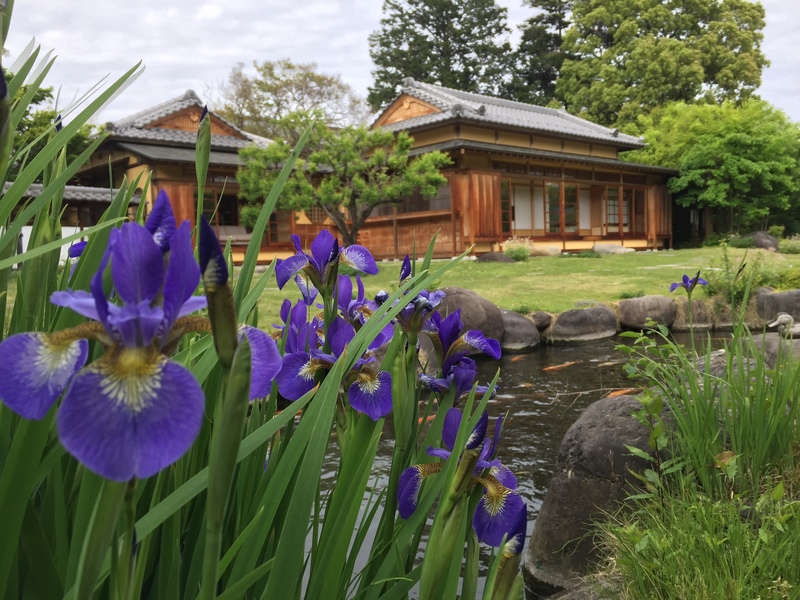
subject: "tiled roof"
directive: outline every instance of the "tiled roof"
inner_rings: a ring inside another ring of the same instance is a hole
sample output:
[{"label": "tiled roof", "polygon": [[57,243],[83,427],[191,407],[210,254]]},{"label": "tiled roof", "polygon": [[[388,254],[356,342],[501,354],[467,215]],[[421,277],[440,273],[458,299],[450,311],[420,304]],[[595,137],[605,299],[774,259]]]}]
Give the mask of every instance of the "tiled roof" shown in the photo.
[{"label": "tiled roof", "polygon": [[[178,162],[194,164],[196,159],[194,147],[178,147],[159,144],[144,144],[121,141],[117,144],[121,148],[155,161]],[[244,164],[236,152],[231,152],[216,150],[211,150],[209,157],[209,163],[218,166],[225,165],[240,166]]]},{"label": "tiled roof", "polygon": [[386,129],[394,131],[411,129],[449,120],[458,117],[476,122],[551,133],[582,139],[603,141],[620,148],[639,148],[644,146],[644,142],[639,138],[627,135],[569,114],[565,111],[461,91],[416,81],[412,78],[405,78],[400,94],[407,94],[434,106],[442,111],[419,116],[385,125]]},{"label": "tiled roof", "polygon": [[[187,90],[184,94],[121,120],[107,123],[106,128],[111,134],[111,139],[128,139],[170,143],[178,145],[195,145],[196,132],[147,126],[167,116],[178,112],[192,106],[204,107],[203,103],[193,90]],[[212,135],[212,147],[238,149],[253,144],[265,146],[272,142],[268,139],[245,132],[215,113],[215,118],[242,135],[245,139],[241,139],[234,136]]]},{"label": "tiled roof", "polygon": [[[67,185],[64,189],[64,193],[63,200],[70,202],[97,202],[109,204],[119,191],[118,189]],[[43,184],[39,183],[35,183],[30,185],[23,197],[30,198],[36,198],[43,192]],[[131,198],[131,204],[139,204],[141,195],[138,192]],[[12,182],[5,182],[3,191],[6,192],[10,189]]]}]

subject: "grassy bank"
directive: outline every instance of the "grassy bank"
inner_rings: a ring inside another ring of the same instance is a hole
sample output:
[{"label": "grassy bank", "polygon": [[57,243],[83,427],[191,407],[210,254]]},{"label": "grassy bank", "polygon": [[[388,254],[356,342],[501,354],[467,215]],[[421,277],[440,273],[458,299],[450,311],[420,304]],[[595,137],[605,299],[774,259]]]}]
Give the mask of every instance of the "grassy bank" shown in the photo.
[{"label": "grassy bank", "polygon": [[[596,300],[602,302],[615,302],[627,296],[657,294],[669,294],[669,283],[680,280],[684,273],[694,274],[698,269],[707,274],[708,270],[722,267],[722,250],[717,247],[662,252],[641,252],[595,258],[573,256],[535,257],[519,263],[482,263],[466,260],[450,271],[439,283],[439,287],[455,286],[469,288],[502,308],[525,313],[538,310],[556,313],[571,309],[582,300]],[[731,259],[736,265],[745,255],[748,262],[758,261],[766,271],[777,274],[793,266],[800,266],[800,256],[790,256],[752,250],[728,249]],[[379,262],[380,274],[364,279],[367,296],[372,295],[382,289],[389,291],[396,289],[400,262]],[[267,316],[266,322],[277,322],[280,303],[286,296],[294,299],[297,295],[296,288],[279,291],[273,282],[267,288],[259,304],[260,315]]]}]

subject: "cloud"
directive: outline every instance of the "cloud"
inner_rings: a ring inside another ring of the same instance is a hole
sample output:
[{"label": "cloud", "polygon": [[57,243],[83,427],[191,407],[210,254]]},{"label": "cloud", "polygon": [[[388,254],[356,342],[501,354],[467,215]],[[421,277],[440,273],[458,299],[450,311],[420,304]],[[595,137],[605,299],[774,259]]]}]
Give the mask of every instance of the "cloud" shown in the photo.
[{"label": "cloud", "polygon": [[[298,62],[316,62],[322,72],[337,73],[359,93],[365,96],[372,79],[367,36],[380,27],[381,3],[376,0],[261,0],[238,0],[227,4],[181,0],[141,0],[136,4],[95,0],[68,3],[61,0],[41,0],[16,3],[7,46],[12,60],[33,37],[46,49],[55,49],[58,57],[46,83],[60,88],[65,99],[90,89],[104,75],[118,76],[141,59],[146,67],[146,73],[101,114],[100,122],[118,119],[193,89],[201,95],[226,79],[234,63],[290,58]],[[800,4],[792,0],[763,0],[768,15],[763,48],[773,65],[765,73],[761,96],[787,112],[794,119],[800,121],[800,86],[795,75],[800,69],[800,30],[795,25],[800,19]],[[509,22],[512,29],[534,13],[521,0],[497,0],[509,9]]]}]

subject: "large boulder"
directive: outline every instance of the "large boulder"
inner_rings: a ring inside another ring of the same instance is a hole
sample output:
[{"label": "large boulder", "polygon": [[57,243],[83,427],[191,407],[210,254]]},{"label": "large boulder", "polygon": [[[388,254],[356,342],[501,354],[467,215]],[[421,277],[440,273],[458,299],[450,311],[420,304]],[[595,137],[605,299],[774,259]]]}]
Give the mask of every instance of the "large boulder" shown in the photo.
[{"label": "large boulder", "polygon": [[568,310],[558,315],[545,334],[546,340],[554,342],[568,342],[593,340],[613,337],[618,332],[618,324],[616,314],[604,305],[596,305],[583,308]]},{"label": "large boulder", "polygon": [[641,403],[633,396],[619,396],[600,400],[588,406],[566,433],[561,444],[553,476],[539,513],[528,545],[523,572],[528,592],[533,597],[547,596],[577,586],[599,556],[591,534],[591,521],[617,509],[639,482],[631,473],[642,473],[651,466],[648,461],[633,455],[626,445],[636,447],[649,453],[648,430],[630,413],[641,409]]},{"label": "large boulder", "polygon": [[502,315],[499,308],[473,291],[457,287],[446,287],[441,290],[446,294],[437,310],[443,317],[460,309],[460,317],[465,326],[466,330],[480,330],[485,336],[499,341],[503,339],[504,327]]},{"label": "large boulder", "polygon": [[777,238],[766,232],[762,231],[749,233],[746,237],[751,237],[754,241],[754,247],[767,250],[771,252],[776,252],[778,249],[778,244],[779,242]]},{"label": "large boulder", "polygon": [[693,330],[708,330],[714,328],[716,319],[716,314],[710,301],[693,298],[691,304],[692,319],[689,318],[689,304],[685,295],[682,294],[674,299],[678,308],[676,317],[671,327],[672,331],[679,332],[687,332]]},{"label": "large boulder", "polygon": [[503,309],[501,311],[504,327],[504,333],[500,343],[503,352],[514,353],[522,353],[529,352],[536,348],[540,341],[540,333],[536,326],[532,320],[516,312]]},{"label": "large boulder", "polygon": [[515,259],[501,252],[489,252],[484,254],[477,257],[476,262],[497,262],[512,263],[517,262]]},{"label": "large boulder", "polygon": [[660,325],[672,327],[677,315],[677,305],[673,299],[663,295],[653,295],[636,298],[626,299],[619,302],[618,308],[620,323],[623,329],[640,330],[645,329],[647,320],[651,320]]},{"label": "large boulder", "polygon": [[784,312],[792,316],[796,321],[800,322],[800,290],[792,290],[784,292],[771,293],[769,290],[761,290],[756,296],[756,309],[759,317],[766,322],[773,322],[779,313]]}]

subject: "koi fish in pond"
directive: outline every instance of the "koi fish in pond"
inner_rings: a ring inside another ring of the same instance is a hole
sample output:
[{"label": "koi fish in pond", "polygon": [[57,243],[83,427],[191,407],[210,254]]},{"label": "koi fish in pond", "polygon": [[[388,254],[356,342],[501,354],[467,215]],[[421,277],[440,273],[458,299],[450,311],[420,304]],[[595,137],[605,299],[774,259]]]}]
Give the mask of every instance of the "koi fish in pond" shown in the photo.
[{"label": "koi fish in pond", "polygon": [[570,361],[559,365],[555,365],[543,368],[542,370],[546,372],[551,371],[555,371],[564,369],[574,365],[582,363],[584,361],[578,360],[576,361]]}]

